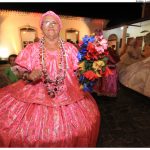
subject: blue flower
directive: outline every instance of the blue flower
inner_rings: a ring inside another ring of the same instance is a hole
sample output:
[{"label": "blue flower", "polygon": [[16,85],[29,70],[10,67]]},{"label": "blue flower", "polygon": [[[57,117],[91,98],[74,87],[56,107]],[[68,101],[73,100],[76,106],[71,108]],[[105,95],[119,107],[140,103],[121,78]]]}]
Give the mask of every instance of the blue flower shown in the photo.
[{"label": "blue flower", "polygon": [[93,92],[91,91],[93,91],[92,86],[88,83],[84,83],[83,86],[83,91]]},{"label": "blue flower", "polygon": [[78,51],[77,57],[80,62],[83,58],[84,58],[85,54],[83,54],[79,52]]},{"label": "blue flower", "polygon": [[87,51],[86,48],[83,48],[78,52],[77,57],[79,60],[79,61],[83,60],[85,55],[86,55]]},{"label": "blue flower", "polygon": [[89,38],[89,37],[90,36],[86,35],[81,39],[83,39],[83,43],[87,42]]},{"label": "blue flower", "polygon": [[90,83],[89,81],[89,86],[92,87],[94,86],[95,82],[96,81],[91,81]]},{"label": "blue flower", "polygon": [[89,37],[91,36],[85,35],[83,39],[83,46],[87,46],[88,45],[88,41],[89,42],[93,43],[95,41],[95,37],[93,36]]},{"label": "blue flower", "polygon": [[82,83],[84,83],[85,77],[81,75],[79,78],[79,82]]},{"label": "blue flower", "polygon": [[89,38],[89,42],[93,43],[95,41],[95,37],[93,36]]},{"label": "blue flower", "polygon": [[86,48],[82,48],[80,51],[80,53],[84,54],[88,53],[87,52]]}]

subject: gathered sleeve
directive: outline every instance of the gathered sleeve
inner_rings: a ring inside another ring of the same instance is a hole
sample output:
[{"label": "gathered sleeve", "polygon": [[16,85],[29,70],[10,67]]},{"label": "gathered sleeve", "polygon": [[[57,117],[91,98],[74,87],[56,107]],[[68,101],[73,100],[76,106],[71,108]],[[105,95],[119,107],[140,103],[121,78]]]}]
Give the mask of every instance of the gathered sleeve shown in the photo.
[{"label": "gathered sleeve", "polygon": [[32,51],[32,46],[33,48],[32,44],[27,45],[22,51],[21,49],[21,51],[18,55],[15,61],[18,69],[21,71],[25,71],[25,70],[30,72],[32,69],[31,59]]}]

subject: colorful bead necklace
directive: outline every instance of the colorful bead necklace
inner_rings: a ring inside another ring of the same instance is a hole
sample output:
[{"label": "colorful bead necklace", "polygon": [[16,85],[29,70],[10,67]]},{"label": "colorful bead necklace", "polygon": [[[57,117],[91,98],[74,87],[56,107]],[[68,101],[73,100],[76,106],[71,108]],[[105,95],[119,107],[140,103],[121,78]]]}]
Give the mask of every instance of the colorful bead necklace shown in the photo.
[{"label": "colorful bead necklace", "polygon": [[52,98],[54,98],[59,90],[60,90],[60,84],[61,86],[64,82],[64,80],[66,76],[66,70],[67,66],[66,59],[65,55],[66,56],[63,44],[63,41],[60,39],[58,42],[60,50],[60,55],[59,53],[60,59],[60,60],[58,68],[59,68],[58,70],[58,74],[55,78],[54,80],[50,79],[50,78],[47,71],[46,64],[46,57],[45,52],[46,54],[46,49],[44,45],[45,40],[43,37],[40,41],[40,57],[43,75],[43,81],[47,89],[48,93],[48,95]]}]

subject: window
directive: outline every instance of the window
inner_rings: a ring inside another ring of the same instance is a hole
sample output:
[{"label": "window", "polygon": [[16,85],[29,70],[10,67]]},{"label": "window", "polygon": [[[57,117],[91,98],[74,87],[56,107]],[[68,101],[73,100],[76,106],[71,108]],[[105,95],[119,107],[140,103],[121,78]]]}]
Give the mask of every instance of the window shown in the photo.
[{"label": "window", "polygon": [[37,37],[36,34],[37,36],[36,30],[32,27],[28,25],[23,27],[20,29],[21,40],[22,42],[22,48],[26,47],[29,43],[33,43]]}]

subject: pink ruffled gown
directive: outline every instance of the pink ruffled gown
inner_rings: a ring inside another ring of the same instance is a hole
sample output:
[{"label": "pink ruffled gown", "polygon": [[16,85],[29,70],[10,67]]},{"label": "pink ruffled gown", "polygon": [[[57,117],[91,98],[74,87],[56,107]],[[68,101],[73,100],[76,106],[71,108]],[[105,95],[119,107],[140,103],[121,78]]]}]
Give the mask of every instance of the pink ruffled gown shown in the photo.
[{"label": "pink ruffled gown", "polygon": [[[100,115],[99,110],[95,101],[91,95],[80,90],[77,78],[74,74],[74,68],[77,64],[77,57],[76,59],[77,52],[76,48],[72,45],[68,43],[64,44],[67,59],[68,67],[65,80],[62,89],[54,99],[50,98],[44,85],[42,80],[35,84],[31,83],[26,83],[25,81],[21,80],[15,83],[4,88],[0,89],[0,147],[95,147],[99,131],[100,119]],[[39,43],[29,44],[24,50],[23,49],[17,58],[16,63],[20,66],[30,71],[36,68],[41,68],[40,64],[39,53]],[[52,52],[48,51],[46,53],[46,64],[50,77],[53,79],[57,73],[57,63],[58,55],[56,50]]]},{"label": "pink ruffled gown", "polygon": [[113,51],[114,50],[110,50],[109,53],[110,53],[109,56],[108,66],[112,73],[112,74],[105,77],[103,77],[99,79],[98,80],[96,83],[94,87],[94,92],[95,92],[99,95],[107,96],[112,97],[116,97],[118,92],[119,86],[119,82],[118,71],[116,67],[116,63],[119,62],[120,58],[119,60],[119,56],[116,55]]}]

